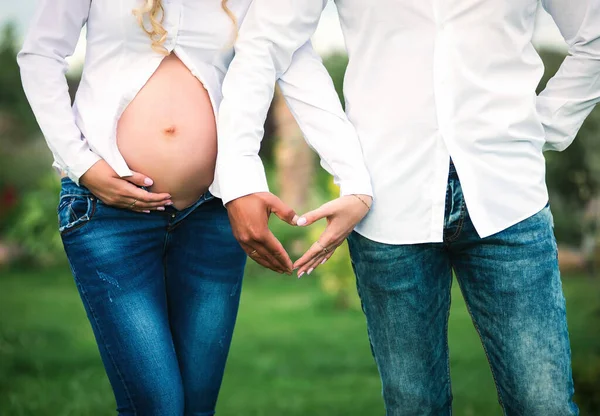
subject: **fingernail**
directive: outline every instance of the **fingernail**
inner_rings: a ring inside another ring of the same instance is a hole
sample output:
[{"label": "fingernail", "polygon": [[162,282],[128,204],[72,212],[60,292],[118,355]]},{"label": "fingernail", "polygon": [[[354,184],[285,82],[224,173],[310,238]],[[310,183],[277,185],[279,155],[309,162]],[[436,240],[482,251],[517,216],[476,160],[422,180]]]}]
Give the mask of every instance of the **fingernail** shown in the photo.
[{"label": "fingernail", "polygon": [[158,208],[157,206],[157,211],[165,211],[165,207],[159,206]]},{"label": "fingernail", "polygon": [[173,204],[173,202],[171,201],[169,201],[164,204],[167,206],[172,206]]},{"label": "fingernail", "polygon": [[310,268],[307,272],[308,275],[310,275],[314,269],[315,268]]},{"label": "fingernail", "polygon": [[328,259],[326,257],[320,264],[322,265],[326,263]]},{"label": "fingernail", "polygon": [[296,215],[295,215],[292,220],[292,223],[297,225],[297,224],[299,217]]},{"label": "fingernail", "polygon": [[147,213],[148,213],[149,215],[150,211],[151,210],[145,210],[142,212]]},{"label": "fingernail", "polygon": [[307,224],[307,219],[305,217],[301,217],[297,220],[296,224],[299,226],[303,226]]},{"label": "fingernail", "polygon": [[145,178],[144,181],[144,185],[149,186],[153,185],[153,180],[149,178]]},{"label": "fingernail", "polygon": [[304,272],[300,272],[302,273],[298,274],[298,279],[299,279],[306,273]]}]

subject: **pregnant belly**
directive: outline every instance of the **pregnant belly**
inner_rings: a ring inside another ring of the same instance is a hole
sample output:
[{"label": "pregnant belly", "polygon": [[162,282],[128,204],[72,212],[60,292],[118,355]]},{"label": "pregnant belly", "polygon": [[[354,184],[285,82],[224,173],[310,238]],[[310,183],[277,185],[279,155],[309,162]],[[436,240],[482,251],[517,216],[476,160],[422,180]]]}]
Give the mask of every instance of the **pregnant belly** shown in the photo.
[{"label": "pregnant belly", "polygon": [[156,71],[122,114],[117,126],[117,142],[120,151],[131,170],[144,174],[155,182],[149,191],[170,193],[175,207],[181,209],[188,207],[198,200],[202,194],[206,192],[213,180],[217,153],[217,141],[215,117],[208,92],[201,83],[180,60],[176,55],[172,54],[164,59]]}]

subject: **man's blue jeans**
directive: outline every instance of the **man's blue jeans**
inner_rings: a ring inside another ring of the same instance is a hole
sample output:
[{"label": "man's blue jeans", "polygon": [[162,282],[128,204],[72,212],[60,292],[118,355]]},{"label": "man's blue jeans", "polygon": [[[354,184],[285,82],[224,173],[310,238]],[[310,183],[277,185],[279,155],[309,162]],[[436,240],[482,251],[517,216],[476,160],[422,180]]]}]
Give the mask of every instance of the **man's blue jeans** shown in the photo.
[{"label": "man's blue jeans", "polygon": [[578,410],[572,399],[574,390],[572,378],[569,338],[551,212],[548,208],[506,230],[484,239],[479,238],[470,219],[455,168],[451,165],[446,202],[444,242],[438,244],[394,245],[380,244],[353,232],[349,239],[350,251],[365,315],[373,353],[382,379],[384,399],[388,416],[405,416],[450,415],[452,398],[449,367],[449,355],[447,334],[453,269],[484,347],[493,374],[501,405],[506,415],[538,416],[557,416],[578,415]]},{"label": "man's blue jeans", "polygon": [[119,414],[125,416],[204,416],[213,415],[236,319],[246,256],[233,236],[227,213],[220,200],[207,193],[191,207],[180,211],[170,207],[165,211],[146,214],[110,207],[95,198],[86,188],[78,186],[69,179],[63,179],[58,211],[61,235],[74,277],[95,335],[103,362],[115,394]]}]

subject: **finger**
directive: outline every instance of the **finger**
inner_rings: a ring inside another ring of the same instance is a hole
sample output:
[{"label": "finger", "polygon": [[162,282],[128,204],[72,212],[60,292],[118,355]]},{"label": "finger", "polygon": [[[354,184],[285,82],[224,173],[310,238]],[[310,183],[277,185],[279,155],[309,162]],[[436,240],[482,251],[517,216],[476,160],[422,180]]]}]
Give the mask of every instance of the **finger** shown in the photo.
[{"label": "finger", "polygon": [[145,190],[137,187],[127,182],[124,190],[122,195],[139,201],[148,203],[165,201],[170,199],[171,195],[167,193],[152,193]]},{"label": "finger", "polygon": [[345,241],[345,235],[332,240],[327,234],[327,229],[321,236],[319,240],[299,259],[294,264],[294,270],[297,270],[299,275],[302,273],[307,273],[310,268],[316,268],[320,263],[329,259],[334,251]]},{"label": "finger", "polygon": [[148,213],[155,211],[156,211],[160,212],[165,210],[165,208],[164,207],[160,207],[149,209],[141,208],[137,208],[133,207],[135,208],[125,208],[135,212]]},{"label": "finger", "polygon": [[313,259],[309,261],[306,265],[298,270],[298,278],[301,278],[305,273],[309,275],[320,266],[326,263],[333,255],[337,249],[341,245],[334,246],[326,252],[324,251]]},{"label": "finger", "polygon": [[297,226],[307,226],[312,224],[319,220],[327,217],[333,214],[335,206],[335,201],[330,201],[320,207],[301,216],[297,221]]},{"label": "finger", "polygon": [[335,251],[335,250],[332,252],[331,252],[325,256],[323,260],[321,261],[320,265],[322,265],[326,263],[333,255]]},{"label": "finger", "polygon": [[265,248],[267,256],[274,258],[275,262],[287,273],[291,274],[293,266],[293,263],[290,258],[287,252],[284,248],[280,241],[275,237],[273,233],[269,231],[261,247],[259,247],[259,253],[261,253],[261,249]]},{"label": "finger", "polygon": [[249,244],[240,243],[242,247],[248,256],[250,258],[262,266],[268,269],[272,270],[281,274],[285,272],[282,268],[275,264],[274,259],[270,257],[266,251],[260,247],[255,248]]},{"label": "finger", "polygon": [[284,273],[291,274],[292,272],[292,262],[284,248],[274,235],[267,229],[267,232],[258,240],[245,240],[245,245],[249,247],[253,250],[256,250],[259,256],[269,263],[269,268],[276,271],[280,271]]},{"label": "finger", "polygon": [[275,194],[270,194],[267,198],[267,202],[269,203],[271,212],[283,221],[291,225],[295,226],[297,221],[298,217],[293,209],[286,204],[279,198]]},{"label": "finger", "polygon": [[152,186],[154,182],[153,181],[152,179],[140,173],[132,171],[132,175],[127,177],[125,177],[121,178],[137,186]]},{"label": "finger", "polygon": [[293,269],[298,269],[298,274],[302,271],[306,271],[305,266],[321,254],[324,253],[324,246],[318,242],[315,242],[304,255],[293,264]]},{"label": "finger", "polygon": [[321,252],[328,250],[338,245],[339,241],[343,241],[343,237],[342,233],[333,231],[337,225],[336,221],[332,221],[326,228],[319,238],[302,257],[295,262],[293,266],[294,269],[299,269],[303,267]]},{"label": "finger", "polygon": [[300,278],[305,275],[310,275],[316,268],[320,263],[324,257],[326,253],[322,253],[317,256],[316,257],[311,259],[311,260],[298,270],[298,278]]},{"label": "finger", "polygon": [[259,264],[267,269],[271,270],[280,274],[284,274],[284,271],[279,268],[274,266],[270,259],[264,258],[257,253],[256,253],[251,256],[249,256],[252,260]]},{"label": "finger", "polygon": [[[141,209],[146,210],[164,210],[166,206],[172,205],[172,201],[169,200],[158,202],[149,203],[141,201],[136,201],[132,199],[127,201],[123,202],[124,207],[129,208]],[[135,204],[132,203],[135,202]]]}]

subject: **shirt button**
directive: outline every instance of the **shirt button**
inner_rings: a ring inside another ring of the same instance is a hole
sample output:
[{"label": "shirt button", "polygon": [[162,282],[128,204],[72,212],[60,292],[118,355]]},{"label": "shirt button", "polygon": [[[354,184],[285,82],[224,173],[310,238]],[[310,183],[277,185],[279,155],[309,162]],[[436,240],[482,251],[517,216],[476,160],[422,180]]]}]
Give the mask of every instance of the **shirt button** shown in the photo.
[{"label": "shirt button", "polygon": [[176,216],[176,214],[171,214],[171,218],[175,218]]}]

